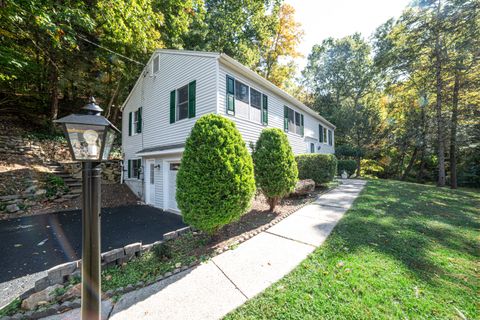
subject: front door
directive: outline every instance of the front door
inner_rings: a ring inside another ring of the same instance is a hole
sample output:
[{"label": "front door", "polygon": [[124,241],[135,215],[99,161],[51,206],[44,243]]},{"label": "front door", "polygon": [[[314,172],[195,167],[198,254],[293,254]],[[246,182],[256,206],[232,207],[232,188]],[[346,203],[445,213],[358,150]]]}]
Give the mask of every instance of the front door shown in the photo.
[{"label": "front door", "polygon": [[168,174],[169,174],[168,181],[168,193],[169,197],[168,202],[168,208],[173,211],[177,212],[179,211],[176,200],[176,178],[180,163],[169,163],[169,167]]},{"label": "front door", "polygon": [[154,205],[155,203],[155,160],[151,159],[150,160],[146,160],[145,173],[144,178],[145,176],[145,201],[147,204]]}]

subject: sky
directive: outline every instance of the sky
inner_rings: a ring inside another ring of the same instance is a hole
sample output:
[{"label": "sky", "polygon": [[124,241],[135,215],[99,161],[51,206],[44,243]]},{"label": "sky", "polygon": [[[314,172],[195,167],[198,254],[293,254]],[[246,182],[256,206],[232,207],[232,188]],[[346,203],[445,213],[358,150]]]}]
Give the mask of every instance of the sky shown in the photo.
[{"label": "sky", "polygon": [[323,39],[330,37],[339,38],[358,32],[360,32],[366,39],[374,32],[377,27],[392,17],[398,18],[404,9],[412,0],[286,0],[286,2],[292,5],[296,11],[295,20],[300,22],[305,33],[303,40],[299,46],[299,50],[305,57],[296,61],[302,70],[306,64],[306,59],[313,45],[321,43]]}]

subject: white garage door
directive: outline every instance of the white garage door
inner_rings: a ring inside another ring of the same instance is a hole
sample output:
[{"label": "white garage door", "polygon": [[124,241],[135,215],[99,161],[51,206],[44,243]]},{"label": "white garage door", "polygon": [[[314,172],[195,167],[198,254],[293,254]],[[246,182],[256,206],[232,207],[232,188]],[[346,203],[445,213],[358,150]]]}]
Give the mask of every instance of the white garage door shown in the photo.
[{"label": "white garage door", "polygon": [[168,208],[171,210],[175,211],[179,211],[176,201],[176,178],[178,170],[180,163],[170,163],[169,171],[168,184],[168,189],[169,187],[168,193],[169,197],[168,202]]}]

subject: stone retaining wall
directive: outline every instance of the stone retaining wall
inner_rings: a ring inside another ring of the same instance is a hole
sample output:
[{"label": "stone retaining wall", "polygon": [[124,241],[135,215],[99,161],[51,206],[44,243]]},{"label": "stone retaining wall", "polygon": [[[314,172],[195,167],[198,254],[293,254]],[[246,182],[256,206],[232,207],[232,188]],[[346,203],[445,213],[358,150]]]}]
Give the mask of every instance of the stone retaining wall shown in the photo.
[{"label": "stone retaining wall", "polygon": [[[120,181],[122,167],[121,164],[121,160],[112,160],[101,163],[102,171],[102,183],[107,184],[119,183]],[[62,166],[65,171],[70,174],[75,178],[82,179],[81,166],[80,162],[67,161],[69,162],[63,161],[65,162],[59,162]]]}]

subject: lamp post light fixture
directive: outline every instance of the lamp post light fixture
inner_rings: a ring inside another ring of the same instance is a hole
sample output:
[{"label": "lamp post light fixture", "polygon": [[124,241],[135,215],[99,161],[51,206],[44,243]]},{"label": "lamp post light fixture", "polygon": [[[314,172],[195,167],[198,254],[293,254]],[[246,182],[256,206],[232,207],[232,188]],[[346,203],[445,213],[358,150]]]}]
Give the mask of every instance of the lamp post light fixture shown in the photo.
[{"label": "lamp post light fixture", "polygon": [[114,125],[100,114],[103,110],[97,105],[93,96],[87,105],[82,108],[84,114],[73,114],[54,121],[62,125],[73,159],[82,162],[82,253],[81,317],[83,320],[100,319],[101,296],[100,269],[100,255],[101,251],[100,240],[101,183],[101,162],[108,159],[116,133],[120,132]]}]

